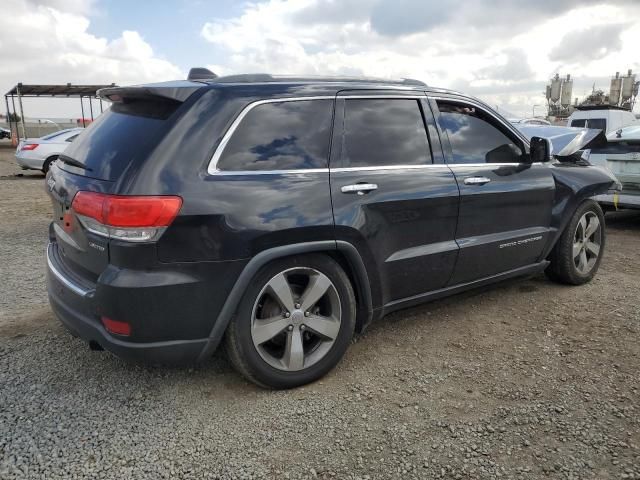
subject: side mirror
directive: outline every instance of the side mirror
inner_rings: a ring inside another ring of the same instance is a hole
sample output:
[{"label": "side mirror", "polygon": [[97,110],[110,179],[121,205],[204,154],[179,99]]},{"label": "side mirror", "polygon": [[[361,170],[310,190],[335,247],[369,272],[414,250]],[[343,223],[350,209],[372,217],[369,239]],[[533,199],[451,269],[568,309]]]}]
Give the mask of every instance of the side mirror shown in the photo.
[{"label": "side mirror", "polygon": [[533,136],[530,141],[530,155],[532,163],[539,162],[547,162],[552,160],[552,145],[550,140],[545,138]]}]

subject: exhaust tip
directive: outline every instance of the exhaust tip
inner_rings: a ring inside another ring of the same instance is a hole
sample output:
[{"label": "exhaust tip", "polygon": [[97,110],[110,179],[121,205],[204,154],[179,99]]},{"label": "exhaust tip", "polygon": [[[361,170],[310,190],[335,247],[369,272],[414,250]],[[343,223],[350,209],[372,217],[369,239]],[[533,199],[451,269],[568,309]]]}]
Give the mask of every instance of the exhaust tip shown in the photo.
[{"label": "exhaust tip", "polygon": [[104,349],[98,342],[94,341],[90,341],[89,344],[89,346],[90,350],[95,351],[103,351]]}]

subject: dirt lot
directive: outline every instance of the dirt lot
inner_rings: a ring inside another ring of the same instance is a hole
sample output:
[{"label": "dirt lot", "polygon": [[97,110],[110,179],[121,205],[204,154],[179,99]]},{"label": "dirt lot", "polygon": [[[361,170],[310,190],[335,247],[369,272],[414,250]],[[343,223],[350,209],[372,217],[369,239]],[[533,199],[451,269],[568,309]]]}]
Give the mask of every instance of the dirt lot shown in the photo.
[{"label": "dirt lot", "polygon": [[17,175],[10,148],[0,146],[0,259],[2,286],[0,293],[0,478],[547,478],[640,478],[640,258],[640,214],[618,213],[607,217],[609,235],[606,255],[596,279],[586,286],[569,288],[551,283],[542,276],[508,283],[393,314],[356,339],[343,362],[322,381],[297,390],[281,392],[263,391],[243,381],[220,355],[197,369],[152,368],[123,363],[109,354],[91,352],[85,344],[67,334],[49,310],[45,292],[43,258],[49,209],[41,174]]}]

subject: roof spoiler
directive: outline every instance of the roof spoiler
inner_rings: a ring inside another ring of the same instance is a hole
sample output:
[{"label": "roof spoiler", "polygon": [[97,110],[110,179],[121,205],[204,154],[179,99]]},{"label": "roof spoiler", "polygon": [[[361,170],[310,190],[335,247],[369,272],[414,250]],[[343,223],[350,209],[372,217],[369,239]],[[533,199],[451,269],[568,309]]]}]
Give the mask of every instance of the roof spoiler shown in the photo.
[{"label": "roof spoiler", "polygon": [[110,87],[101,89],[97,91],[98,97],[104,100],[117,103],[124,103],[130,100],[159,100],[183,102],[196,91],[203,87],[203,85],[189,81],[176,81],[136,86],[118,87]]}]

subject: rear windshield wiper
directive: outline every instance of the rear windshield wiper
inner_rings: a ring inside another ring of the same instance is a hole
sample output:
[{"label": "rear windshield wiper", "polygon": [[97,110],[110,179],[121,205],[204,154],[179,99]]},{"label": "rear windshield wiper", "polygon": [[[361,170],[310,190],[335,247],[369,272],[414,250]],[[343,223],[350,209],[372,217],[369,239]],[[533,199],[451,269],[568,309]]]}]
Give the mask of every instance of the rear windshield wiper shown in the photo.
[{"label": "rear windshield wiper", "polygon": [[92,171],[92,169],[86,166],[86,165],[79,161],[67,156],[63,155],[59,155],[59,159],[64,163],[73,166],[83,169],[87,171]]}]

